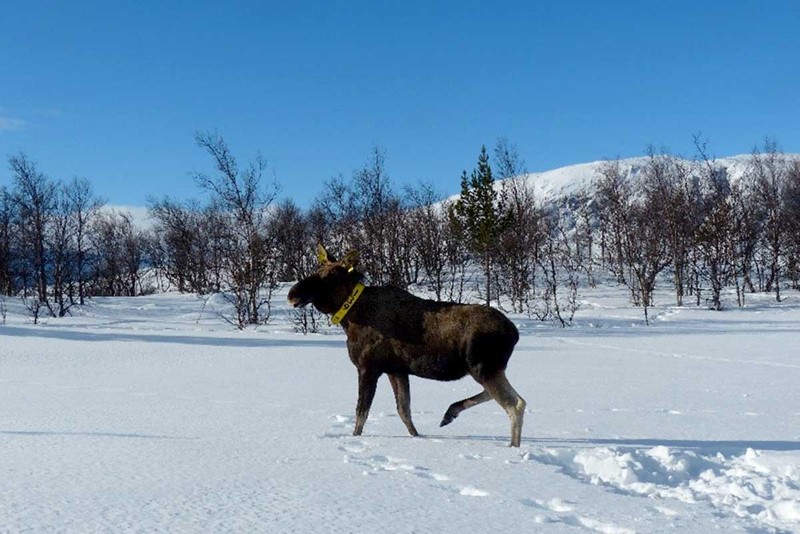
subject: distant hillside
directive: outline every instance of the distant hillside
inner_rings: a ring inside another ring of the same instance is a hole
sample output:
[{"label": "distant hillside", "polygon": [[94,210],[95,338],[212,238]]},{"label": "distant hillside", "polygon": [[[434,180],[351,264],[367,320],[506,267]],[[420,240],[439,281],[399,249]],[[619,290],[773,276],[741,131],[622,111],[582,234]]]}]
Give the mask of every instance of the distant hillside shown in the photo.
[{"label": "distant hillside", "polygon": [[[572,196],[589,188],[594,180],[599,176],[599,170],[606,161],[595,161],[588,163],[576,164],[547,171],[530,173],[513,178],[509,180],[523,180],[532,187],[537,198],[545,201],[564,196]],[[729,178],[735,182],[742,178],[745,173],[751,154],[720,158],[715,161],[716,167],[727,169]],[[636,157],[619,160],[621,169],[627,177],[635,180],[644,168],[647,162],[648,157]],[[800,154],[786,154],[787,158],[800,160]],[[684,160],[687,164],[692,163],[688,160]],[[498,185],[503,181],[498,181]]]}]

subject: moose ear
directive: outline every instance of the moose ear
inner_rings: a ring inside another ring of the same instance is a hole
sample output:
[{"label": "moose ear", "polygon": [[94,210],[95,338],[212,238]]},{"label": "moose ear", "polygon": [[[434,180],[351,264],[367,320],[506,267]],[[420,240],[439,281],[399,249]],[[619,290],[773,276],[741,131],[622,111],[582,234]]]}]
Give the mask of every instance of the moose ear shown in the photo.
[{"label": "moose ear", "polygon": [[357,266],[359,259],[359,255],[358,251],[354,250],[346,255],[342,262],[345,267],[349,270],[351,270]]},{"label": "moose ear", "polygon": [[317,245],[317,251],[316,249],[318,259],[321,264],[323,264],[335,261],[335,259],[331,256],[329,254],[321,243]]}]

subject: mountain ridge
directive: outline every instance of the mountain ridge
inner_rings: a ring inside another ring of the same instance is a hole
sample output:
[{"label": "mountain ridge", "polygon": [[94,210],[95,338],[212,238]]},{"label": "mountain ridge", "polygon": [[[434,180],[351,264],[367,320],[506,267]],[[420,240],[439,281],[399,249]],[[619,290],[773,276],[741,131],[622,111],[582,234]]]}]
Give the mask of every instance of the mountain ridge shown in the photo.
[{"label": "mountain ridge", "polygon": [[[650,156],[639,156],[630,158],[602,160],[575,164],[544,171],[528,173],[495,181],[498,187],[502,187],[503,183],[509,180],[516,181],[523,181],[532,188],[536,198],[544,200],[552,200],[559,197],[574,195],[589,188],[594,180],[598,177],[600,168],[609,162],[618,161],[624,174],[628,178],[633,178],[643,169]],[[715,168],[725,168],[731,181],[736,182],[744,176],[752,154],[739,154],[715,159],[711,161]],[[785,153],[784,157],[789,160],[800,160],[800,154],[794,153]],[[677,157],[676,159],[687,164],[696,164],[698,160],[693,160]],[[460,195],[452,195],[450,199],[456,199]]]}]

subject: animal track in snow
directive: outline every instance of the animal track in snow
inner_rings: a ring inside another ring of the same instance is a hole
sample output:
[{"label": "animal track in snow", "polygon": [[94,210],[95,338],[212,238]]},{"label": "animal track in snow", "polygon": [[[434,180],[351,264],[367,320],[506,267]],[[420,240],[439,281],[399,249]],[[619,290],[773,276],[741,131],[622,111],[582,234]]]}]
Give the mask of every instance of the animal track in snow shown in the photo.
[{"label": "animal track in snow", "polygon": [[[534,499],[524,499],[519,502],[526,506],[542,511],[543,513],[538,513],[534,515],[534,522],[538,524],[551,523],[562,523],[573,526],[604,534],[634,534],[633,530],[597,520],[589,517],[572,514],[574,507],[566,501],[556,498],[545,501]],[[557,515],[549,515],[544,512],[551,512]]]},{"label": "animal track in snow", "polygon": [[563,519],[565,523],[575,526],[579,526],[591,531],[603,534],[635,534],[634,530],[599,521],[591,518],[579,516],[569,517]]},{"label": "animal track in snow", "polygon": [[345,425],[343,424],[349,424],[354,421],[354,417],[350,416],[337,414],[334,414],[329,417],[337,423],[334,427],[340,427]]},{"label": "animal track in snow", "polygon": [[478,497],[485,497],[490,495],[490,493],[471,486],[467,486],[462,488],[459,492],[460,495]]},{"label": "animal track in snow", "polygon": [[348,463],[352,463],[367,468],[362,472],[366,475],[373,475],[382,472],[402,472],[426,479],[434,480],[438,482],[448,481],[450,479],[445,475],[436,473],[425,467],[415,465],[403,459],[378,455],[374,455],[369,457],[363,457],[351,456],[347,458]]},{"label": "animal track in snow", "polygon": [[494,458],[493,457],[480,454],[481,453],[474,453],[472,454],[459,454],[459,457],[470,460],[491,460]]},{"label": "animal track in snow", "polygon": [[340,438],[351,435],[355,419],[353,416],[342,415],[338,414],[333,414],[328,417],[333,422],[331,425],[330,430],[323,434],[324,437],[329,437]]},{"label": "animal track in snow", "polygon": [[362,453],[368,450],[368,446],[365,441],[357,440],[352,440],[339,447],[340,451],[350,454],[357,454]]},{"label": "animal track in snow", "polygon": [[555,498],[545,502],[535,501],[542,506],[552,511],[560,513],[570,512],[574,510],[572,506],[566,502],[560,499]]},{"label": "animal track in snow", "polygon": [[[361,467],[364,476],[373,476],[392,472],[396,476],[413,476],[420,479],[432,481],[435,487],[463,496],[472,497],[486,497],[491,494],[487,491],[469,484],[463,485],[453,483],[448,475],[436,472],[425,466],[417,465],[402,458],[376,454],[371,454],[371,448],[368,441],[356,438],[347,437],[337,433],[337,430],[352,423],[353,418],[339,415],[333,415],[331,429],[325,436],[340,437],[338,450],[344,453],[343,462]],[[491,457],[478,454],[462,454],[460,457],[471,460],[490,460]]]},{"label": "animal track in snow", "polygon": [[679,512],[676,511],[670,508],[663,506],[658,506],[658,505],[653,507],[653,509],[662,514],[668,517],[675,517],[679,515]]}]

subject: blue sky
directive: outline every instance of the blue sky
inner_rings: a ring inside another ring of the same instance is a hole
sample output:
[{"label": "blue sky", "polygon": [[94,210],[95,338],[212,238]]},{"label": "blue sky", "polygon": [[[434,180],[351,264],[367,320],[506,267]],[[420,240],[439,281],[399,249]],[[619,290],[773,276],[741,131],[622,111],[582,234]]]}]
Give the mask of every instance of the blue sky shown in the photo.
[{"label": "blue sky", "polygon": [[[189,173],[209,169],[210,161],[193,143],[194,132],[218,130],[243,162],[260,152],[268,161],[285,196],[307,206],[327,179],[340,173],[347,176],[364,163],[373,145],[385,148],[388,172],[398,184],[429,180],[443,193],[457,193],[461,170],[473,168],[481,145],[503,136],[516,143],[531,172],[608,157],[641,155],[649,142],[691,157],[693,133],[701,132],[710,139],[712,152],[718,156],[749,152],[764,136],[774,136],[786,152],[800,152],[800,8],[798,1],[546,2],[178,2],[41,2],[4,2],[0,15],[0,158],[24,150],[50,177],[86,176],[105,199],[114,204],[144,205],[148,196],[199,197]],[[0,186],[12,180],[6,164],[0,165]]]}]

